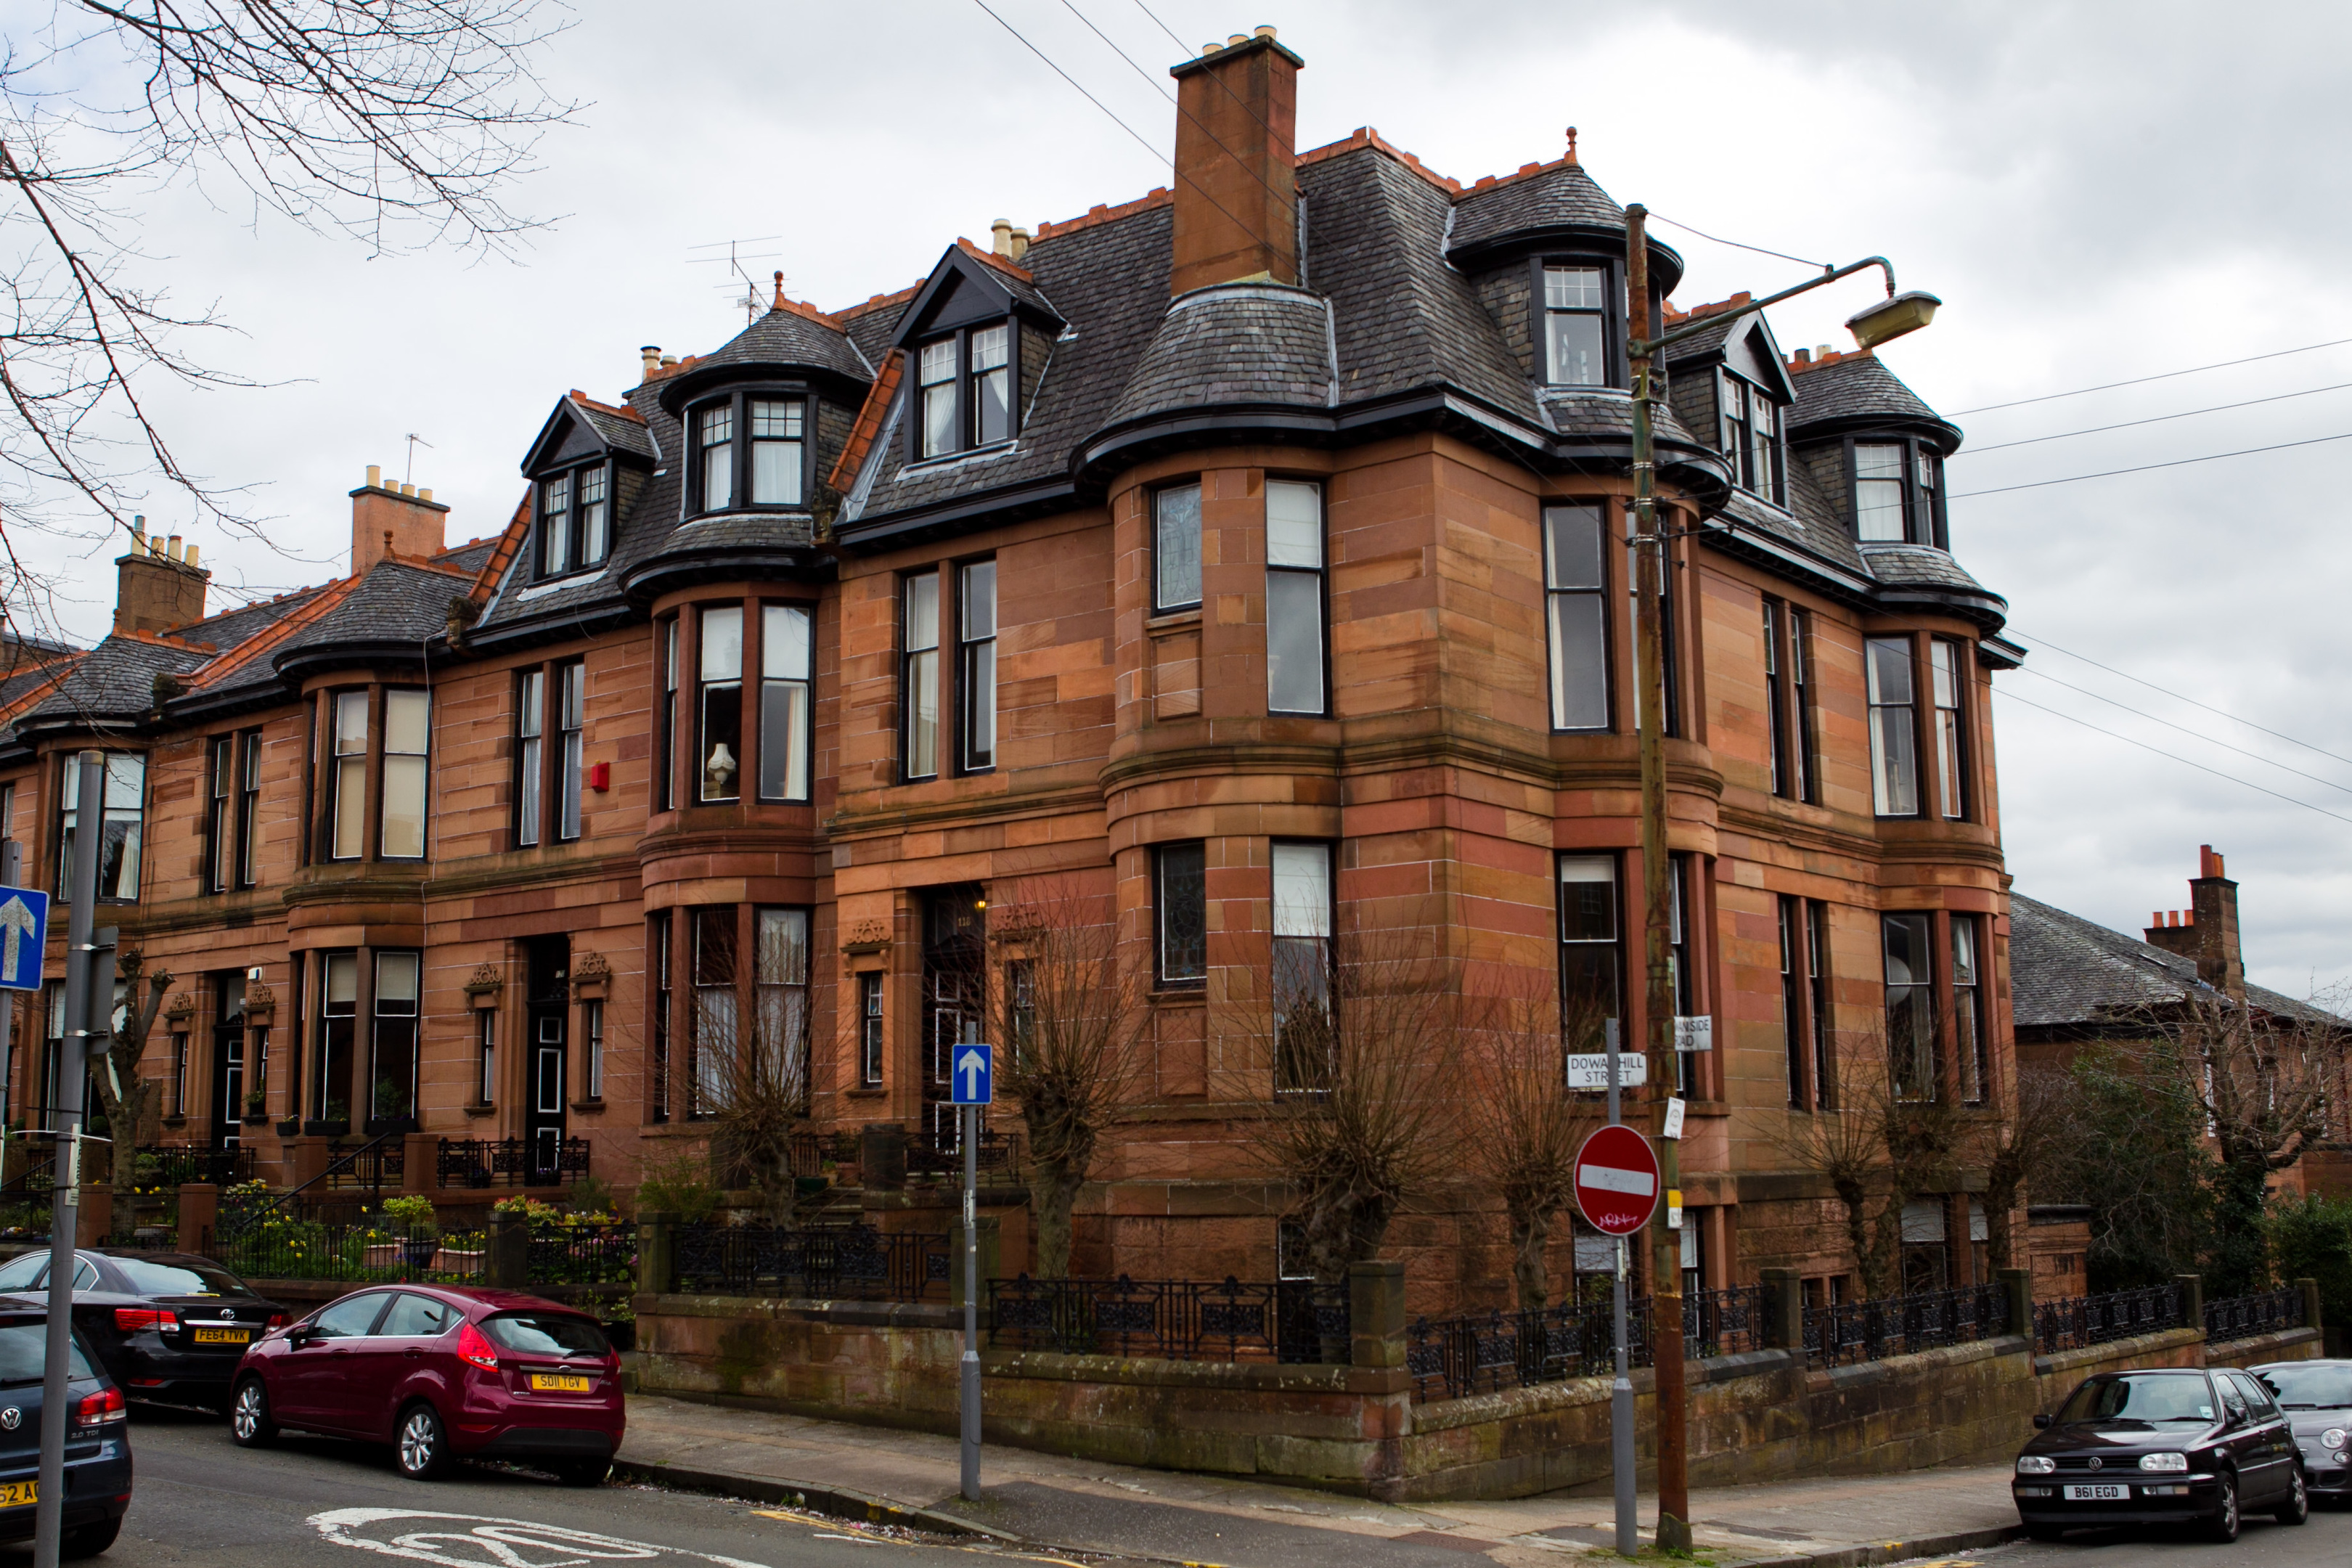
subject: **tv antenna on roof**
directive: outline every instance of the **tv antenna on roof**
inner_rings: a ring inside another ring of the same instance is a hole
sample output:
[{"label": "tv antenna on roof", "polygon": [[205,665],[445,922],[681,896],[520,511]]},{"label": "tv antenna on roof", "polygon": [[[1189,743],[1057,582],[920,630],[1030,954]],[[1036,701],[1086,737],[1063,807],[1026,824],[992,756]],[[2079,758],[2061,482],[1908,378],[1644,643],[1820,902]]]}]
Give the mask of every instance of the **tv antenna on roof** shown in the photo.
[{"label": "tv antenna on roof", "polygon": [[415,433],[408,433],[405,437],[407,444],[407,454],[404,468],[404,484],[413,480],[413,468],[414,454],[417,446],[421,445],[433,450],[433,445]]},{"label": "tv antenna on roof", "polygon": [[781,235],[720,241],[688,247],[690,251],[716,251],[724,247],[726,255],[690,256],[689,264],[723,263],[735,278],[717,287],[732,289],[740,283],[743,293],[731,302],[742,305],[747,312],[747,322],[756,319],[767,302],[745,264],[775,259],[778,253],[745,253],[739,250],[740,246],[772,242],[782,239]]}]

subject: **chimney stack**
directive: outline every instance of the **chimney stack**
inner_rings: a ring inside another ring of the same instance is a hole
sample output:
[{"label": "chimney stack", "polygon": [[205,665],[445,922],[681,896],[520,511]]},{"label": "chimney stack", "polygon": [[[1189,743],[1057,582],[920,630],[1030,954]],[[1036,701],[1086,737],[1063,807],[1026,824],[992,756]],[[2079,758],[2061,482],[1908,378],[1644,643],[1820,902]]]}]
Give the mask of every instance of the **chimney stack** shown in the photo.
[{"label": "chimney stack", "polygon": [[112,626],[116,633],[134,630],[158,633],[173,630],[205,618],[205,591],[209,574],[197,567],[195,549],[183,551],[181,536],[150,536],[145,533],[143,515],[133,518],[131,547],[118,560],[118,594]]},{"label": "chimney stack", "polygon": [[2237,884],[2227,878],[2223,858],[2209,845],[2200,847],[2200,876],[2190,882],[2196,945],[2194,950],[2200,979],[2237,1001],[2244,1001],[2245,981],[2238,916]]},{"label": "chimney stack", "polygon": [[1299,57],[1276,41],[1274,28],[1262,26],[1254,36],[1234,34],[1224,46],[1205,46],[1202,56],[1171,70],[1180,84],[1174,160],[1171,294],[1235,281],[1297,282],[1294,134]]},{"label": "chimney stack", "polygon": [[351,574],[362,575],[390,553],[420,560],[440,554],[446,548],[446,516],[450,508],[432,500],[428,490],[420,494],[413,484],[383,482],[381,465],[370,465],[365,484],[349,493],[353,502]]},{"label": "chimney stack", "polygon": [[650,381],[654,376],[660,363],[660,351],[657,345],[645,345],[640,347],[641,363],[641,381]]},{"label": "chimney stack", "polygon": [[992,222],[992,253],[1012,259],[1013,255],[1012,243],[1013,226],[1008,218],[999,217]]}]

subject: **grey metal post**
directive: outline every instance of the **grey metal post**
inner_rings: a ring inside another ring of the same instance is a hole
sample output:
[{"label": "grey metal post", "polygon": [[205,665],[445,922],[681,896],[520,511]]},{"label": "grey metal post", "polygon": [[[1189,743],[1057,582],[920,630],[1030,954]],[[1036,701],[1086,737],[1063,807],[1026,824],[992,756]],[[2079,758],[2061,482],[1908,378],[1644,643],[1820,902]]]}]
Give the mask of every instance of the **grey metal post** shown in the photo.
[{"label": "grey metal post", "polygon": [[[1634,1445],[1634,1405],[1630,1375],[1627,1287],[1627,1243],[1622,1237],[1614,1239],[1615,1261],[1612,1299],[1614,1377],[1611,1400],[1612,1446],[1614,1500],[1615,1548],[1622,1555],[1632,1557],[1639,1552]],[[1620,1082],[1620,1034],[1614,1019],[1605,1033],[1608,1123],[1622,1125]]]},{"label": "grey metal post", "polygon": [[62,1048],[53,1125],[57,1156],[53,1165],[53,1214],[36,1518],[35,1568],[57,1568],[60,1548],[72,1296],[79,1211],[79,1144],[92,1008],[106,1005],[91,994],[93,935],[102,823],[104,758],[97,751],[83,751],[77,759],[78,792]]},{"label": "grey metal post", "polygon": [[963,1212],[964,1266],[964,1342],[961,1363],[961,1495],[968,1500],[980,1500],[980,1451],[982,1437],[982,1383],[977,1344],[978,1252],[976,1221],[976,1184],[980,1107],[971,1104],[961,1108],[964,1163]]},{"label": "grey metal post", "polygon": [[[11,1055],[16,999],[13,993],[0,995],[0,1179],[5,1179],[6,1129],[11,1100]],[[13,838],[0,841],[0,887],[22,887],[22,844]],[[36,973],[39,969],[37,954]]]}]

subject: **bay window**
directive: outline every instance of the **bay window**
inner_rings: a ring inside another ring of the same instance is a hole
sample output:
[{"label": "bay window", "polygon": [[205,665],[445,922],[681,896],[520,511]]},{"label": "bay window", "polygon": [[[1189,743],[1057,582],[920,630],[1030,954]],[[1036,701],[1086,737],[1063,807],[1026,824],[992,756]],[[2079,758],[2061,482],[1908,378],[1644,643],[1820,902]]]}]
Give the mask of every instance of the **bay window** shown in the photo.
[{"label": "bay window", "polygon": [[1949,638],[1935,637],[1929,643],[1940,814],[1948,819],[1963,819],[1969,815],[1961,694],[1966,653],[1962,645]]},{"label": "bay window", "polygon": [[688,1119],[705,1119],[724,1104],[727,1072],[737,1043],[740,1016],[738,998],[737,922],[734,906],[689,910],[693,1016],[688,1043]]},{"label": "bay window", "polygon": [[804,606],[770,605],[761,606],[761,754],[760,795],[762,800],[803,801],[810,798],[812,615]]},{"label": "bay window", "polygon": [[1899,637],[1865,639],[1864,648],[1866,685],[1874,809],[1879,816],[1915,816],[1919,814],[1916,757],[1916,709],[1911,638]]},{"label": "bay window", "polygon": [[414,1120],[416,1114],[421,965],[418,952],[385,951],[375,955],[370,1072],[373,1121]]},{"label": "bay window", "polygon": [[1330,847],[1328,844],[1276,842],[1272,846],[1272,972],[1276,1089],[1297,1092],[1329,1087],[1331,949],[1334,909]]},{"label": "bay window", "polygon": [[[1661,624],[1661,645],[1664,696],[1663,733],[1669,737],[1678,736],[1677,657],[1673,596],[1674,563],[1670,558],[1659,563],[1654,569],[1661,571],[1657,601]],[[1630,686],[1633,690],[1631,731],[1638,733],[1644,694],[1640,664],[1640,599],[1638,580],[1629,584],[1628,607]],[[1628,551],[1632,573],[1643,570],[1643,552]],[[1662,530],[1671,527],[1666,511],[1658,513],[1658,525]]]},{"label": "bay window", "polygon": [[670,1068],[675,1026],[675,976],[672,965],[673,913],[664,910],[648,918],[648,952],[650,955],[652,1012],[647,1065],[646,1117],[654,1124],[667,1123],[670,1113]]},{"label": "bay window", "polygon": [[331,780],[331,858],[356,859],[364,852],[365,836],[369,694],[363,690],[335,693],[333,704]]},{"label": "bay window", "polygon": [[1941,453],[1926,438],[1885,437],[1853,441],[1849,448],[1856,537],[1864,542],[1904,542],[1946,548],[1948,538]]},{"label": "bay window", "polygon": [[1604,385],[1609,383],[1606,344],[1609,325],[1608,293],[1610,268],[1597,264],[1548,264],[1542,267],[1545,381],[1555,385]]},{"label": "bay window", "polygon": [[330,1121],[347,1122],[350,1113],[348,1093],[352,1079],[357,1012],[359,953],[348,952],[324,953],[316,972],[320,974],[319,1030],[316,1046],[317,1065],[312,1100],[315,1117]]},{"label": "bay window", "polygon": [[1192,986],[1206,983],[1206,944],[1205,854],[1202,843],[1162,845],[1152,851],[1155,888],[1156,975],[1164,985]]},{"label": "bay window", "polygon": [[959,568],[959,654],[958,668],[961,767],[968,772],[992,768],[996,743],[996,648],[997,617],[996,563],[992,560],[967,563]]},{"label": "bay window", "polygon": [[762,908],[753,910],[755,937],[754,1011],[756,1038],[736,1044],[737,1059],[753,1070],[741,1075],[805,1111],[809,1089],[809,1025],[810,913],[806,909]]},{"label": "bay window", "polygon": [[1937,1099],[1936,1014],[1930,936],[1933,917],[1926,913],[1892,913],[1883,916],[1886,1033],[1893,1098],[1899,1101],[1927,1101]]},{"label": "bay window", "polygon": [[384,858],[422,858],[425,850],[425,818],[428,791],[429,696],[423,690],[394,689],[384,691],[383,768],[380,854]]},{"label": "bay window", "polygon": [[1154,533],[1152,607],[1156,614],[1198,607],[1202,602],[1202,541],[1201,487],[1195,483],[1167,487],[1153,493]]},{"label": "bay window", "polygon": [[660,672],[655,755],[655,810],[673,810],[676,801],[677,707],[679,679],[678,617],[671,615],[658,624],[656,644]]},{"label": "bay window", "polygon": [[723,403],[696,411],[693,426],[696,447],[695,475],[699,480],[698,510],[707,512],[726,510],[733,505],[733,404]]},{"label": "bay window", "polygon": [[741,760],[742,611],[740,605],[705,607],[700,613],[699,681],[698,694],[698,798],[705,803],[739,799]]},{"label": "bay window", "polygon": [[1958,913],[1949,917],[1951,935],[1951,967],[1954,1004],[1955,1058],[1959,1076],[1959,1093],[1965,1104],[1981,1105],[1988,1100],[1990,1079],[1979,942],[1979,925],[1976,917]]},{"label": "bay window", "polygon": [[910,781],[936,777],[939,772],[940,704],[939,657],[940,622],[940,574],[936,570],[908,576],[902,582],[901,639],[902,777]]},{"label": "bay window", "polygon": [[1622,963],[1617,863],[1614,855],[1561,855],[1557,866],[1563,1045],[1572,1054],[1602,1050],[1605,1025],[1621,1018],[1620,994]]},{"label": "bay window", "polygon": [[1266,531],[1266,630],[1269,711],[1320,715],[1328,710],[1325,684],[1325,540],[1321,487],[1317,483],[1270,479],[1265,484]]},{"label": "bay window", "polygon": [[[144,757],[142,753],[110,752],[104,755],[96,895],[102,900],[134,900],[139,897],[143,830]],[[72,899],[80,776],[77,752],[62,755],[61,816],[58,899],[65,902]]]},{"label": "bay window", "polygon": [[1552,728],[1556,730],[1601,730],[1609,724],[1609,680],[1605,603],[1606,588],[1601,508],[1594,505],[1557,505],[1543,510],[1543,542]]},{"label": "bay window", "polygon": [[803,502],[803,403],[798,399],[754,399],[750,402],[751,427],[751,502],[756,506],[796,507]]}]

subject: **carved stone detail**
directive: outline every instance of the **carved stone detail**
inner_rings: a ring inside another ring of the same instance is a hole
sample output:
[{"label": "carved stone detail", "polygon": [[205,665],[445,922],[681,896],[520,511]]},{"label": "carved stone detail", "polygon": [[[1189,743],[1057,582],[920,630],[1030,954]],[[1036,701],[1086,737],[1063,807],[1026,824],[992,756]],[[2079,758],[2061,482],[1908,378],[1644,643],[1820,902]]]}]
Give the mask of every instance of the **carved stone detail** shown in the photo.
[{"label": "carved stone detail", "polygon": [[869,920],[858,923],[851,929],[842,945],[844,953],[859,954],[882,952],[889,946],[891,938],[891,923],[886,920]]}]

